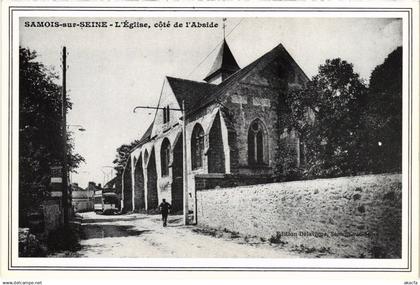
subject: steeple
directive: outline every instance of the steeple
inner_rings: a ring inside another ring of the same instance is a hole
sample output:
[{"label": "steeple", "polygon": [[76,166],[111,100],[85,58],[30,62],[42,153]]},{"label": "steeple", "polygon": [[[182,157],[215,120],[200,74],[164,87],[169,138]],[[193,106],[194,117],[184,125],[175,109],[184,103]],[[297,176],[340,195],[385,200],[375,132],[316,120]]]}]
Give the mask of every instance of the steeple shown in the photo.
[{"label": "steeple", "polygon": [[211,69],[207,76],[203,79],[209,83],[213,83],[217,84],[223,81],[228,77],[235,72],[240,69],[225,39],[224,39],[221,47],[218,53]]}]

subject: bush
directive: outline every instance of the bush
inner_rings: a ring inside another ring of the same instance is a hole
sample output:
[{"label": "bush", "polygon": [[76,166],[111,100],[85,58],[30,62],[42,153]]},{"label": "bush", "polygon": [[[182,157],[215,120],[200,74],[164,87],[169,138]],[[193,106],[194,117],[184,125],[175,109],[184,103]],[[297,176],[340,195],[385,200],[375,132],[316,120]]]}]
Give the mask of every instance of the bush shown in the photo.
[{"label": "bush", "polygon": [[38,240],[36,236],[32,234],[28,228],[19,228],[19,257],[42,257],[46,256],[47,250],[44,244],[43,244]]},{"label": "bush", "polygon": [[288,243],[286,242],[281,240],[281,234],[278,232],[277,231],[275,235],[270,237],[269,240],[270,243],[275,244],[281,244],[283,245]]}]

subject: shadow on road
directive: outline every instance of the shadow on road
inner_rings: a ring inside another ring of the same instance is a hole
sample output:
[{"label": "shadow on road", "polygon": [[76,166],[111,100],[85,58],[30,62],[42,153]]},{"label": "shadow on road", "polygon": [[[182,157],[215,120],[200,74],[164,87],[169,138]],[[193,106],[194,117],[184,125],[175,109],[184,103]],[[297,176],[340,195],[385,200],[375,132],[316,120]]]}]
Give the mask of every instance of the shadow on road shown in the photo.
[{"label": "shadow on road", "polygon": [[[168,218],[167,225],[167,227],[179,227],[183,226],[182,219],[183,218]],[[158,223],[162,223],[161,219],[156,219],[155,221]]]},{"label": "shadow on road", "polygon": [[82,222],[83,224],[94,223],[105,223],[112,222],[125,221],[129,221],[143,219],[145,218],[136,217],[132,217],[134,218],[118,218],[100,219],[83,219]]},{"label": "shadow on road", "polygon": [[180,224],[182,222],[182,218],[178,218],[170,219],[169,217],[168,222],[168,224]]},{"label": "shadow on road", "polygon": [[173,225],[169,224],[166,226],[172,228],[178,227],[182,227],[185,225],[181,224],[177,224]]},{"label": "shadow on road", "polygon": [[81,238],[86,240],[87,239],[100,238],[115,237],[119,237],[138,236],[146,232],[149,232],[149,230],[143,230],[141,231],[132,229],[132,226],[118,225],[101,225],[87,224],[82,226],[82,231]]}]

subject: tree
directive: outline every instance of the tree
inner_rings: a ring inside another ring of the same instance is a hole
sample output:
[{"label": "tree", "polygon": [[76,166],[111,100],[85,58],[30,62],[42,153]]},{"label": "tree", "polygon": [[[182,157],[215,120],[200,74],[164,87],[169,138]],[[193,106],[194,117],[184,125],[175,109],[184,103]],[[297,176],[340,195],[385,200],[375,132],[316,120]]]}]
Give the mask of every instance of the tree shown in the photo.
[{"label": "tree", "polygon": [[117,155],[116,153],[116,157],[113,162],[114,166],[114,168],[116,171],[116,184],[117,192],[121,192],[121,187],[122,176],[124,169],[132,151],[133,150],[137,147],[140,142],[139,140],[134,140],[134,141],[128,144],[123,144],[119,147],[116,149]]},{"label": "tree", "polygon": [[354,174],[365,168],[363,156],[362,123],[362,109],[365,103],[367,89],[364,83],[354,71],[352,64],[338,58],[330,60],[326,60],[325,64],[320,66],[318,74],[302,88],[290,90],[285,101],[289,111],[286,122],[290,129],[297,131],[301,141],[304,145],[306,162],[301,170],[303,175],[309,177],[329,177]]},{"label": "tree", "polygon": [[[40,203],[48,194],[48,190],[50,174],[50,167],[56,165],[60,165],[62,160],[62,145],[61,122],[62,118],[61,111],[61,87],[54,82],[58,79],[58,76],[49,70],[41,63],[36,61],[37,56],[36,52],[25,48],[20,48],[19,52],[19,71],[20,75],[19,88],[19,208],[21,212],[20,218],[24,218],[24,212],[30,208],[39,207]],[[73,153],[73,146],[70,134],[67,139],[67,146],[68,164],[69,170],[74,170],[84,159],[78,154]],[[71,108],[71,102],[68,102],[67,111]]]},{"label": "tree", "polygon": [[402,154],[402,47],[399,47],[388,55],[384,62],[376,67],[371,74],[365,117],[367,132],[367,143],[369,155],[369,167],[375,172],[388,172],[401,170]]},{"label": "tree", "polygon": [[116,157],[112,163],[116,166],[114,167],[117,172],[120,171],[122,172],[122,170],[125,166],[128,159],[129,159],[131,151],[136,148],[140,142],[139,140],[134,140],[134,141],[128,144],[123,144],[119,147],[116,149],[117,155],[116,153]]}]

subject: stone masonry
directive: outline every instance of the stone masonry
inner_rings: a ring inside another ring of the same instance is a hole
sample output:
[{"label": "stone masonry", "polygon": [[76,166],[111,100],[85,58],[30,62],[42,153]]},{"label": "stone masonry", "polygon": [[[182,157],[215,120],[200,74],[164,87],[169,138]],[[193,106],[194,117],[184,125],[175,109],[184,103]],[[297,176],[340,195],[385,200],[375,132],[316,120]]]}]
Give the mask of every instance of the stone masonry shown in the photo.
[{"label": "stone masonry", "polygon": [[199,226],[230,230],[247,235],[256,236],[266,239],[276,237],[290,246],[299,249],[308,249],[331,252],[339,257],[354,257],[397,258],[401,257],[401,223],[402,187],[400,174],[385,174],[305,181],[301,181],[205,190],[197,191],[197,221]]}]

